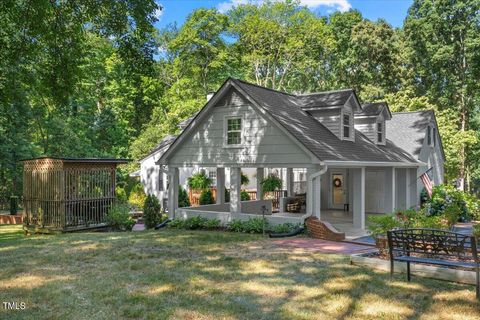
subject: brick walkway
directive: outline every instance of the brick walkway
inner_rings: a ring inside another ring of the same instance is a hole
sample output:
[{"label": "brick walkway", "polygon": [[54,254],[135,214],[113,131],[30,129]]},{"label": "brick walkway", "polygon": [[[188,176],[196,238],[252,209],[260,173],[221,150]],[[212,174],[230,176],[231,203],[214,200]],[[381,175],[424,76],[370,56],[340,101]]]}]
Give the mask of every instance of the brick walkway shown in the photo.
[{"label": "brick walkway", "polygon": [[133,228],[132,231],[141,231],[145,230],[145,225],[142,223],[136,223]]},{"label": "brick walkway", "polygon": [[350,254],[365,252],[375,250],[375,248],[368,246],[361,245],[344,242],[336,242],[318,239],[306,238],[292,238],[290,239],[272,240],[272,244],[280,247],[295,248],[300,248],[309,251],[323,253]]}]

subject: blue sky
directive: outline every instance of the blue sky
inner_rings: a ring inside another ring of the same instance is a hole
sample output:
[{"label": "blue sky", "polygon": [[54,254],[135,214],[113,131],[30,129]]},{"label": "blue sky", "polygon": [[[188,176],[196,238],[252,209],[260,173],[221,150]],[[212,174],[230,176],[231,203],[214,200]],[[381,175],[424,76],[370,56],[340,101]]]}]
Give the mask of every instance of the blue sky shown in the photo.
[{"label": "blue sky", "polygon": [[[313,11],[322,15],[327,15],[336,10],[344,11],[350,8],[358,9],[366,19],[375,20],[382,18],[395,27],[401,27],[404,19],[407,15],[407,11],[413,0],[300,0],[302,4],[307,6]],[[216,8],[221,11],[225,11],[233,5],[249,1],[254,2],[258,2],[262,0],[207,0],[203,1],[199,0],[157,0],[165,9],[158,15],[160,20],[156,25],[158,28],[162,28],[170,23],[176,22],[180,26],[191,12],[197,8]]]}]

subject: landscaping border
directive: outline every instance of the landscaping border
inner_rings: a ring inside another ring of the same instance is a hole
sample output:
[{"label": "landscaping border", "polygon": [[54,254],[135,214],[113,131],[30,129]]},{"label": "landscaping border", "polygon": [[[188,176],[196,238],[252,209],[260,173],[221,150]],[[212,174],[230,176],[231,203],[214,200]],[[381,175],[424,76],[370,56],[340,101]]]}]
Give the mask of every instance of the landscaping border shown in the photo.
[{"label": "landscaping border", "polygon": [[[455,269],[436,266],[417,264],[411,263],[411,274],[413,277],[417,276],[460,283],[476,285],[476,276],[474,271]],[[350,263],[353,265],[367,267],[373,269],[390,272],[390,261],[382,259],[365,256],[364,252],[359,254],[352,254],[350,257]],[[395,261],[394,264],[395,273],[406,273],[407,266],[405,262],[399,262]]]},{"label": "landscaping border", "polygon": [[23,216],[21,215],[14,215],[4,214],[0,214],[0,225],[15,224],[23,224]]}]

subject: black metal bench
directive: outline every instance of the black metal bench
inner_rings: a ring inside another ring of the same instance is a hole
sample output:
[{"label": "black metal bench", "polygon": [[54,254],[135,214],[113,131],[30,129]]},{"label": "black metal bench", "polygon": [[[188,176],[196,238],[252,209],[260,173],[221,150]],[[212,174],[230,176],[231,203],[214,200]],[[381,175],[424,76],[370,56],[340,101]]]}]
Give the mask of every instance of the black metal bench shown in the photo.
[{"label": "black metal bench", "polygon": [[476,297],[480,300],[480,267],[477,250],[477,241],[475,237],[443,230],[429,229],[400,229],[400,230],[387,231],[390,260],[390,271],[392,277],[394,272],[394,261],[407,262],[407,280],[411,281],[410,270],[410,263],[426,264],[465,268],[476,272]]}]

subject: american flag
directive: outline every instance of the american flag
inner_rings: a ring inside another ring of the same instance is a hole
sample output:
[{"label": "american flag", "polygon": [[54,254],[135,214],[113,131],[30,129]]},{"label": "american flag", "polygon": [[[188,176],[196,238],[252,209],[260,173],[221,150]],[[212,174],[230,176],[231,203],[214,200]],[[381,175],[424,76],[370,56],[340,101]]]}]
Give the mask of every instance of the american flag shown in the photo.
[{"label": "american flag", "polygon": [[433,196],[432,195],[433,182],[429,175],[429,173],[433,168],[433,167],[429,169],[420,176],[420,178],[422,181],[428,193],[429,197]]}]

